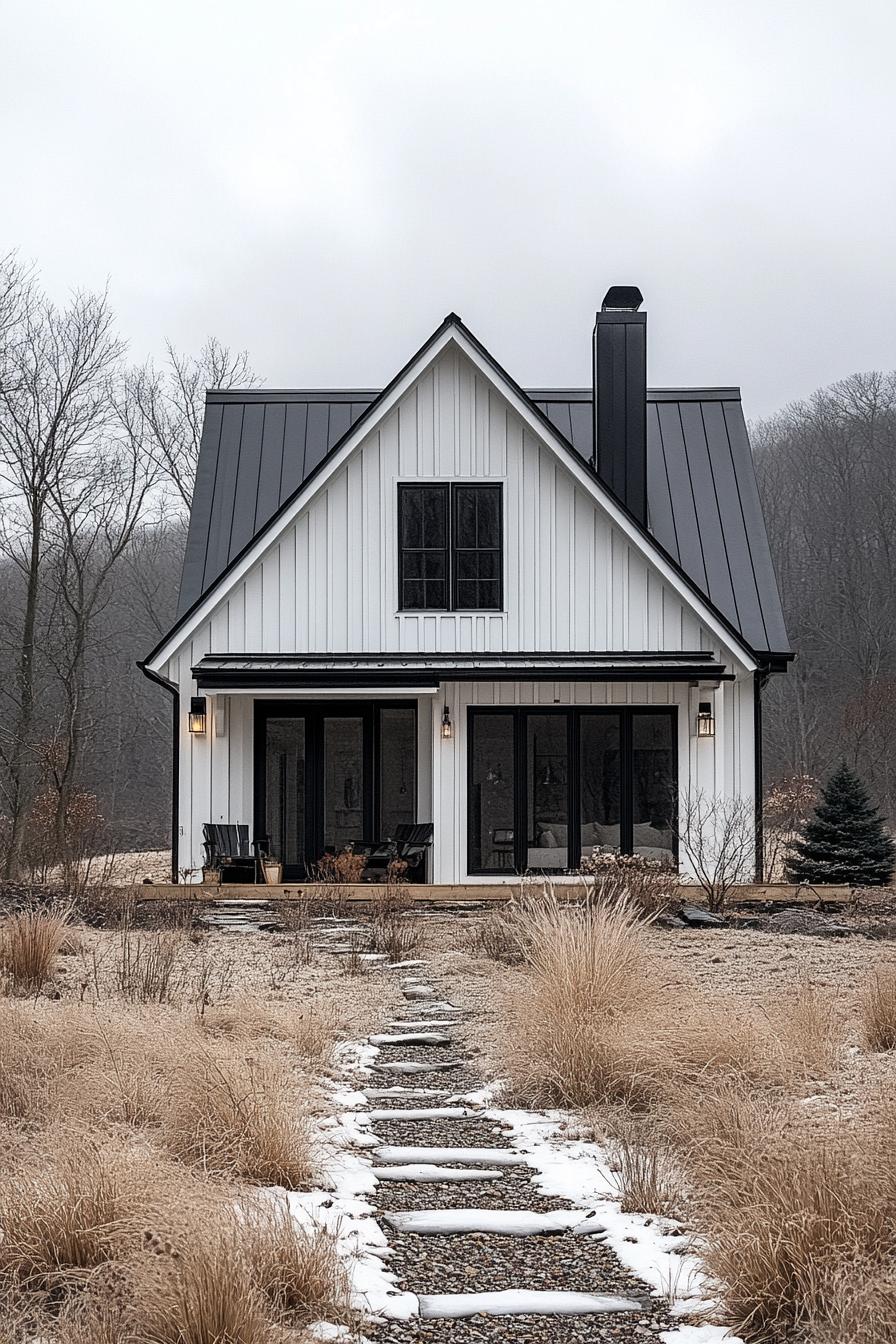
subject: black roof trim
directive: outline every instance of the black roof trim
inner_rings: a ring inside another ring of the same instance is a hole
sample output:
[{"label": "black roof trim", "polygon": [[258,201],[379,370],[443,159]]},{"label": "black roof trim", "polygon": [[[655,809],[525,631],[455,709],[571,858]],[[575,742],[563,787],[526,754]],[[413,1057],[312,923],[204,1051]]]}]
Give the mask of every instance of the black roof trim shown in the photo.
[{"label": "black roof trim", "polygon": [[[378,398],[382,389],[371,388],[295,389],[240,388],[219,389],[213,388],[206,391],[206,404],[273,402],[305,402],[350,403]],[[712,388],[647,388],[647,401],[741,401],[740,387],[716,387]],[[545,402],[592,402],[592,391],[588,388],[550,388],[546,389],[524,389],[524,393],[530,400]]]}]

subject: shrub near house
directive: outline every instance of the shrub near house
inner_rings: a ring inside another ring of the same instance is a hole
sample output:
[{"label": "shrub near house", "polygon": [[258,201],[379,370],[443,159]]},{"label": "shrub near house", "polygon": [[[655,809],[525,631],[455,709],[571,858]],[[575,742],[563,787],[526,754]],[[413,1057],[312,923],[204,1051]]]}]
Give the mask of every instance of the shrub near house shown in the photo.
[{"label": "shrub near house", "polygon": [[801,838],[794,842],[786,863],[788,879],[795,882],[842,883],[857,886],[886,885],[891,880],[896,862],[896,846],[886,831],[879,811],[871,802],[864,786],[855,773],[842,763],[824,787],[814,814],[805,825]]}]

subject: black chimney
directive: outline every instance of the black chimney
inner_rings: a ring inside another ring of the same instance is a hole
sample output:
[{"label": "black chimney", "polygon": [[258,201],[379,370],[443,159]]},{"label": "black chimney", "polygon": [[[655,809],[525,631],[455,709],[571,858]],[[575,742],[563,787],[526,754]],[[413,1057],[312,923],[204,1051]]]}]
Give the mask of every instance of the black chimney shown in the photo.
[{"label": "black chimney", "polygon": [[611,286],[596,317],[593,340],[594,435],[594,464],[597,474],[645,527],[647,519],[646,462],[646,313],[638,311],[643,300],[640,290],[633,286]]}]

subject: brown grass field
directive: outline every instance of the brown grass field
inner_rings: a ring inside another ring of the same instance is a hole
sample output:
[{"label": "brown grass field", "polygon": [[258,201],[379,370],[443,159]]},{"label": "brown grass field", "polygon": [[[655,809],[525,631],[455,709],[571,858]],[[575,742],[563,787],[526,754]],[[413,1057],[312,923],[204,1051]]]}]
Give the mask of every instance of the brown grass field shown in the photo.
[{"label": "brown grass field", "polygon": [[[316,1179],[312,1126],[325,1103],[319,1085],[335,1041],[360,1037],[392,1012],[390,977],[370,972],[356,954],[335,958],[315,948],[308,911],[295,910],[284,933],[206,933],[171,911],[174,928],[89,928],[72,915],[17,915],[0,926],[0,1344],[119,1344],[139,1338],[174,1344],[265,1344],[296,1339],[313,1319],[352,1323],[343,1274],[327,1236],[303,1237],[263,1187],[308,1188]],[[752,1343],[881,1344],[896,1337],[896,944],[854,935],[834,939],[749,929],[679,930],[648,924],[624,904],[559,907],[545,893],[507,911],[461,915],[378,912],[372,945],[430,959],[478,1015],[476,1043],[484,1075],[507,1078],[511,1094],[526,1104],[567,1107],[611,1150],[624,1208],[679,1217],[697,1239],[733,1328]]]}]

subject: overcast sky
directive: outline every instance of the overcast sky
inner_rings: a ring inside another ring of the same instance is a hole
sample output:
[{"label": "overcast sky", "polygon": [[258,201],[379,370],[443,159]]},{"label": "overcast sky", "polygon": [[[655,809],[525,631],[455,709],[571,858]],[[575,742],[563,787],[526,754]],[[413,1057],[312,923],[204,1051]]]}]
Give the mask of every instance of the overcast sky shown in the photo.
[{"label": "overcast sky", "polygon": [[451,309],[457,313],[524,386],[588,383],[593,313],[610,283],[638,283],[649,311],[649,380],[655,386],[740,383],[748,416],[765,414],[857,369],[896,367],[896,7],[891,0],[697,0],[522,3],[518,0],[264,2],[3,0],[0,69],[3,153],[0,251],[13,244],[39,264],[52,294],[110,283],[114,305],[135,357],[159,352],[165,337],[190,350],[212,333],[249,353],[268,386],[378,386],[388,380]]}]

